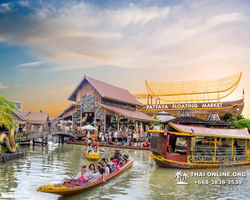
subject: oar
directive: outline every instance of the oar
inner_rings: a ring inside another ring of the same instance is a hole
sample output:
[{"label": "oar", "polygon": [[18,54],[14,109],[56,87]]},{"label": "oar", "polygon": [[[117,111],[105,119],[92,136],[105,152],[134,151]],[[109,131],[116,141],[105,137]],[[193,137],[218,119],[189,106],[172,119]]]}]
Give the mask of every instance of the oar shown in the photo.
[{"label": "oar", "polygon": [[103,150],[99,149],[99,151],[104,152]]}]

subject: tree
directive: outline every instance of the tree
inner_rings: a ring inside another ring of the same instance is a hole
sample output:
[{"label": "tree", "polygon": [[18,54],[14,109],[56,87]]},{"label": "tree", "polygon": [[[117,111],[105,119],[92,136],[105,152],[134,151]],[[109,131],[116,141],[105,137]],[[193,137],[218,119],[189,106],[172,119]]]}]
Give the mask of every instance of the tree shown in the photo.
[{"label": "tree", "polygon": [[43,110],[41,109],[40,108],[39,113],[43,113]]},{"label": "tree", "polygon": [[227,121],[226,122],[235,124],[237,120],[237,119],[234,115],[230,113],[226,113],[222,118],[223,121]]},{"label": "tree", "polygon": [[[161,126],[163,125],[158,122],[153,122],[151,123],[150,124],[150,129],[152,130],[154,126]],[[158,115],[153,115],[153,118],[156,120],[160,121],[158,117],[156,116]]]},{"label": "tree", "polygon": [[245,119],[243,115],[241,115],[237,117],[237,120],[244,119]]},{"label": "tree", "polygon": [[11,126],[15,125],[14,124],[14,120],[11,114],[14,111],[12,110],[17,110],[17,106],[15,102],[10,101],[6,100],[4,96],[2,96],[4,95],[0,96],[0,122],[3,122],[5,127],[10,130]]},{"label": "tree", "polygon": [[240,129],[247,128],[250,133],[250,120],[248,119],[241,119],[239,120],[235,123],[235,127],[236,129]]}]

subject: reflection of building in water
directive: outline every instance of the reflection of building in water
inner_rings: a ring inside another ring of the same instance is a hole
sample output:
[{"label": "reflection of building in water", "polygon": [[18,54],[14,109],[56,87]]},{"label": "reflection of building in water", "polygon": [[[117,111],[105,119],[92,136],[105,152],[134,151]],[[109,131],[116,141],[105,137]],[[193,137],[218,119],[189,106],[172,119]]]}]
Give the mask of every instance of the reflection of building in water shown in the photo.
[{"label": "reflection of building in water", "polygon": [[170,115],[175,117],[179,117],[181,110],[187,110],[185,109],[193,110],[196,117],[205,120],[209,114],[214,113],[218,113],[221,118],[224,115],[229,112],[233,114],[238,116],[242,113],[244,106],[244,98],[240,100],[236,101],[221,102],[221,100],[230,95],[237,87],[240,81],[242,76],[242,71],[236,74],[229,77],[213,80],[191,81],[180,82],[158,83],[153,82],[146,80],[146,85],[147,93],[143,94],[137,94],[133,95],[145,106],[139,110],[151,116],[155,114],[160,111],[167,111]]},{"label": "reflection of building in water", "polygon": [[[0,168],[0,191],[5,193],[9,192],[13,192],[13,188],[17,188],[18,184],[18,180],[15,175],[15,171],[16,172],[18,167],[20,167],[15,163],[14,163],[10,165],[5,165]],[[1,192],[0,195],[1,197]]]}]

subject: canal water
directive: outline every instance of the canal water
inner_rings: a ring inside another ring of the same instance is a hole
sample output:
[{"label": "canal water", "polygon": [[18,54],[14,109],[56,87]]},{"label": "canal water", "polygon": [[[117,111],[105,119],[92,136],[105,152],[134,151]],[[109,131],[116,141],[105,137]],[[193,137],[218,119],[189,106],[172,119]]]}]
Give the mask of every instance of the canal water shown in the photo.
[{"label": "canal water", "polygon": [[[217,199],[221,200],[242,199],[250,199],[250,166],[246,166],[231,168],[196,170],[184,170],[189,176],[191,172],[242,172],[246,173],[246,177],[190,177],[187,181],[190,185],[176,185],[177,181],[174,179],[177,169],[167,169],[157,168],[154,163],[150,158],[150,151],[122,150],[122,153],[128,154],[134,161],[133,167],[127,171],[104,185],[82,193],[64,197],[56,195],[37,192],[36,190],[40,185],[55,184],[75,177],[83,165],[89,165],[91,162],[84,158],[83,150],[85,146],[76,145],[58,144],[50,142],[48,146],[25,146],[21,147],[21,151],[27,156],[4,163],[0,163],[0,199],[15,199],[55,200],[60,199],[64,200],[105,199],[119,200],[148,199],[181,199]],[[240,185],[203,185],[195,184],[195,181],[202,180],[233,180],[240,180],[244,183]],[[114,149],[101,147],[105,152],[100,156],[109,158],[114,154]]]}]

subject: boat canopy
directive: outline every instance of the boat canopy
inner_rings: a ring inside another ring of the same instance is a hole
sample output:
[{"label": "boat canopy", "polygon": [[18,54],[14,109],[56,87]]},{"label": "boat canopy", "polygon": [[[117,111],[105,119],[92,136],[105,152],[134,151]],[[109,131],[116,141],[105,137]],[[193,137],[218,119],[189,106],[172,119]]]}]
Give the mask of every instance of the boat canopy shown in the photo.
[{"label": "boat canopy", "polygon": [[218,137],[227,138],[246,139],[250,139],[250,136],[248,131],[245,127],[245,129],[222,129],[210,128],[191,126],[183,125],[171,123],[170,122],[167,128],[167,133],[173,134],[175,135],[190,136],[190,137],[195,136],[199,136]]},{"label": "boat canopy", "polygon": [[218,79],[204,80],[190,81],[176,82],[160,83],[152,82],[147,80],[145,81],[148,94],[134,94],[135,97],[140,101],[147,99],[149,94],[152,97],[157,98],[164,102],[172,102],[170,103],[179,102],[189,102],[204,101],[202,102],[209,101],[216,101],[224,98],[230,95],[237,87],[240,81],[242,76],[242,72],[238,72],[238,73],[228,77]]}]

